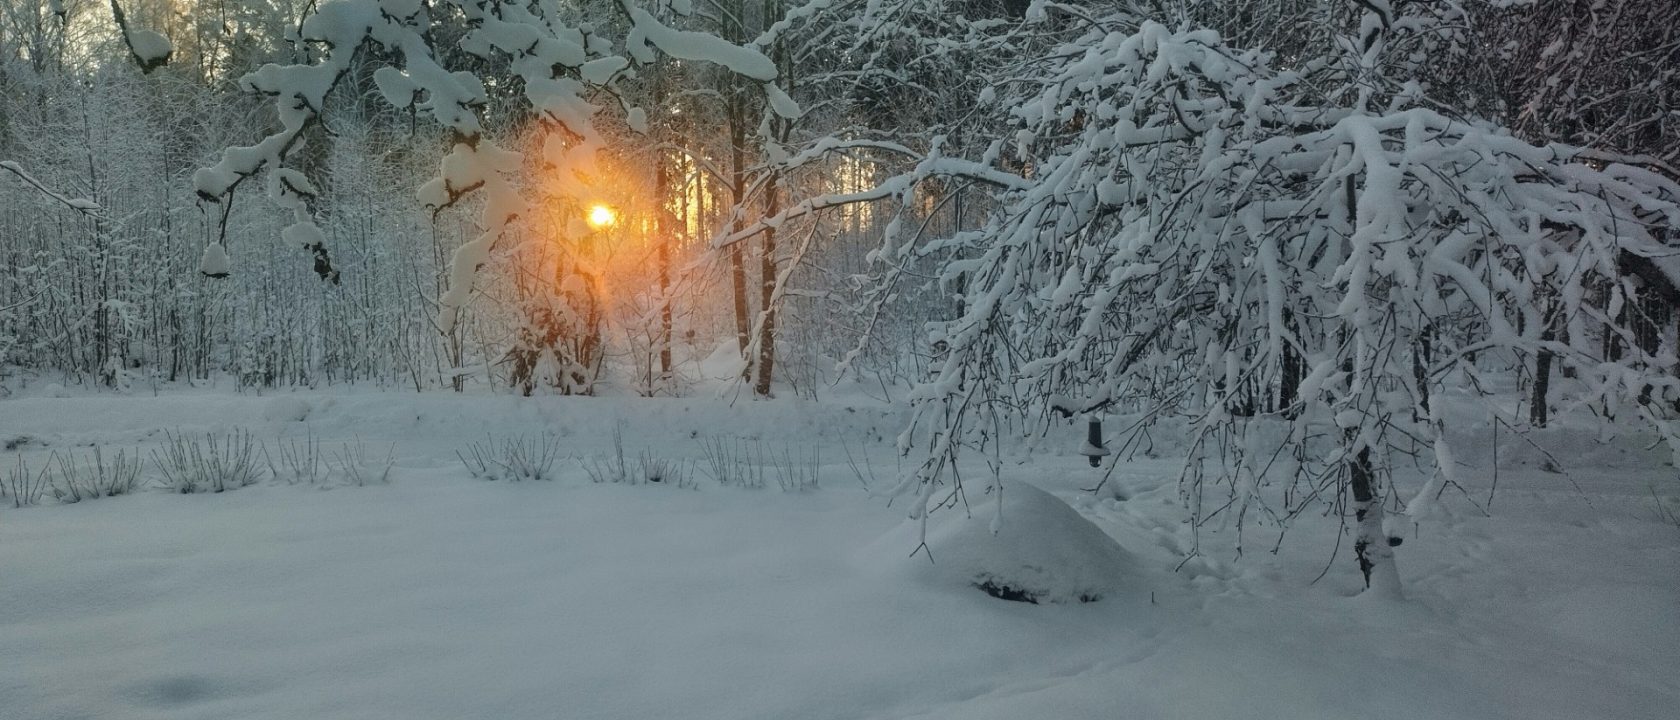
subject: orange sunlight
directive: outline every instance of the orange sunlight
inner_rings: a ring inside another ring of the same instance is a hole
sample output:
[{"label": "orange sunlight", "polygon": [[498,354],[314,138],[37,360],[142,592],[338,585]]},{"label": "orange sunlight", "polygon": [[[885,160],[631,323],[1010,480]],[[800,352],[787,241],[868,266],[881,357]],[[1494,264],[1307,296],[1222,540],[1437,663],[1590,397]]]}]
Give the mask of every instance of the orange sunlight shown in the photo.
[{"label": "orange sunlight", "polygon": [[587,218],[588,223],[592,228],[597,229],[611,226],[615,224],[617,219],[613,209],[605,205],[597,204],[590,207]]}]

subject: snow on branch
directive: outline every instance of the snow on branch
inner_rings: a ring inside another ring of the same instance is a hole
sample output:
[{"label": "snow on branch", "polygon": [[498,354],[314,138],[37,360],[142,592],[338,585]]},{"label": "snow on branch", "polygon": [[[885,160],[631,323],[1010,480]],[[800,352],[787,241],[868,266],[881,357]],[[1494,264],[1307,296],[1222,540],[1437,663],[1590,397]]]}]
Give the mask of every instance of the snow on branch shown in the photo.
[{"label": "snow on branch", "polygon": [[91,217],[100,217],[101,207],[92,200],[68,197],[55,191],[45,184],[29,174],[16,161],[0,161],[0,168],[12,173],[45,197],[70,209]]},{"label": "snow on branch", "polygon": [[[173,45],[166,36],[146,28],[134,26],[129,23],[118,0],[110,0],[112,13],[132,57],[142,73],[148,73],[168,63],[174,51]],[[54,7],[55,13],[62,17],[64,12],[61,4]]]}]

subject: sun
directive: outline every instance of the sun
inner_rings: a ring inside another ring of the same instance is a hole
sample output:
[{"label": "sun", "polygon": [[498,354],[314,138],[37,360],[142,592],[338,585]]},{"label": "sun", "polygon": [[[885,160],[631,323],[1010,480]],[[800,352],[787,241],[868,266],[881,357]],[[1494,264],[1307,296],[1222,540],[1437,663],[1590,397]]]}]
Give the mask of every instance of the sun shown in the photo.
[{"label": "sun", "polygon": [[590,208],[587,217],[587,221],[590,226],[597,229],[610,226],[616,224],[616,215],[612,208],[605,205],[596,204]]}]

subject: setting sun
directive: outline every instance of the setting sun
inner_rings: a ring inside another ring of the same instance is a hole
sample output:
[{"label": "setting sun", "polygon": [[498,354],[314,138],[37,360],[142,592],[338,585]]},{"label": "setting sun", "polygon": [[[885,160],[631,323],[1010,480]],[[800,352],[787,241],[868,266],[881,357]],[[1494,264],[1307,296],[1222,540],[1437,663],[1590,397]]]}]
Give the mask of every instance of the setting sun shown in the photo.
[{"label": "setting sun", "polygon": [[609,207],[605,205],[595,205],[590,208],[587,219],[590,226],[597,229],[613,225],[616,221],[616,216],[614,211]]}]

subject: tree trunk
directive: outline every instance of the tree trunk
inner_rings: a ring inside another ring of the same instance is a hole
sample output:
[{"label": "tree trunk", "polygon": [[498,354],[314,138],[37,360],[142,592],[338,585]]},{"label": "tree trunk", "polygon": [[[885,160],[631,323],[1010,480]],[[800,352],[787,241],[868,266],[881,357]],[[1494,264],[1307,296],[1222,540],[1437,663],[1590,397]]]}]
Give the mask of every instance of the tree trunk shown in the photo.
[{"label": "tree trunk", "polygon": [[[672,302],[670,289],[671,259],[671,245],[676,237],[677,229],[673,216],[666,204],[670,202],[670,175],[666,158],[656,155],[655,192],[656,203],[654,229],[657,250],[658,282],[660,297],[660,324],[657,343],[660,362],[659,384],[663,386],[669,382],[672,368]],[[656,105],[662,105],[664,92],[660,91]],[[679,202],[686,204],[687,196],[685,189]]]},{"label": "tree trunk", "polygon": [[[1535,364],[1535,377],[1531,400],[1530,425],[1536,428],[1546,428],[1549,418],[1548,394],[1554,354],[1549,348],[1541,348],[1537,354]],[[1544,324],[1540,339],[1543,343],[1555,340],[1557,325],[1560,319],[1551,301],[1547,301],[1543,320]]]},{"label": "tree trunk", "polygon": [[[777,249],[777,230],[772,227],[766,229],[763,241],[760,268],[760,302],[762,321],[759,330],[756,370],[755,394],[761,397],[769,397],[776,357],[775,339],[777,314],[774,302],[774,295],[777,283],[776,253]],[[776,188],[780,174],[773,172],[766,189],[765,213],[767,217],[779,213],[779,195]]]},{"label": "tree trunk", "polygon": [[[1353,496],[1356,521],[1355,552],[1367,589],[1374,590],[1383,597],[1400,598],[1402,594],[1395,560],[1391,542],[1384,529],[1383,498],[1377,494],[1377,480],[1372,461],[1370,448],[1362,447],[1349,465],[1350,484]],[[1349,433],[1358,433],[1356,428]]]},{"label": "tree trunk", "polygon": [[[1306,370],[1304,360],[1292,344],[1284,342],[1281,349],[1280,374],[1276,410],[1292,421],[1300,415],[1297,403],[1300,383],[1306,378]],[[1294,327],[1292,311],[1285,309],[1283,313],[1283,320],[1286,327]]]},{"label": "tree trunk", "polygon": [[[777,249],[777,229],[772,226],[765,230],[760,261],[760,304],[762,320],[759,330],[756,370],[755,394],[760,397],[770,397],[776,354],[776,328],[777,314],[774,296],[778,282],[776,257]],[[773,217],[780,212],[780,191],[781,173],[777,170],[771,170],[765,186],[765,218]],[[785,43],[777,41],[773,56],[781,68],[780,74],[786,91],[792,91],[785,65]],[[790,130],[788,120],[771,116],[772,133],[776,142],[785,142]],[[764,0],[764,24],[768,25],[781,13],[779,0]]]},{"label": "tree trunk", "polygon": [[[741,96],[743,91],[738,77],[731,74],[728,81],[728,115],[730,142],[730,190],[734,209],[730,225],[732,235],[742,230],[742,212],[745,200],[745,169],[744,146],[746,138],[746,104]],[[748,301],[743,243],[737,242],[730,247],[730,269],[738,352],[746,361],[751,329]],[[744,3],[736,2],[733,15],[727,22],[730,42],[741,43],[744,39],[745,29],[741,26]],[[750,377],[750,364],[743,366],[743,378]]]},{"label": "tree trunk", "polygon": [[1429,381],[1429,365],[1433,362],[1432,327],[1426,324],[1421,330],[1413,345],[1413,378],[1418,396],[1418,409],[1414,411],[1414,422],[1431,414],[1431,399]]}]

